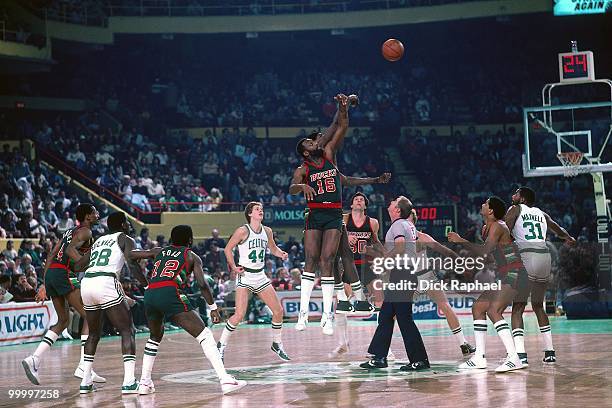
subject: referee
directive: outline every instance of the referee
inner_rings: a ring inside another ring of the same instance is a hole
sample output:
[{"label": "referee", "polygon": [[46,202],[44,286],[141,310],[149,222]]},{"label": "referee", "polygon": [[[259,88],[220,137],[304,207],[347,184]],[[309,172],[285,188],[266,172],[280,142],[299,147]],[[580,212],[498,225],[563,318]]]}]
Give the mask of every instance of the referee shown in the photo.
[{"label": "referee", "polygon": [[[395,291],[387,290],[378,318],[378,325],[367,352],[373,355],[372,359],[359,366],[365,369],[375,369],[388,367],[387,358],[392,338],[395,319],[398,323],[410,363],[400,367],[400,371],[415,371],[429,369],[430,367],[426,350],[421,335],[412,317],[412,304],[413,290]],[[417,234],[415,226],[407,219],[413,208],[411,201],[404,196],[399,196],[389,204],[388,211],[392,223],[386,235],[384,248],[381,244],[375,248],[368,248],[369,253],[376,256],[393,257],[406,254],[410,257],[416,257],[416,244]],[[417,283],[415,276],[408,270],[391,270],[388,281],[397,283],[404,279]]]}]

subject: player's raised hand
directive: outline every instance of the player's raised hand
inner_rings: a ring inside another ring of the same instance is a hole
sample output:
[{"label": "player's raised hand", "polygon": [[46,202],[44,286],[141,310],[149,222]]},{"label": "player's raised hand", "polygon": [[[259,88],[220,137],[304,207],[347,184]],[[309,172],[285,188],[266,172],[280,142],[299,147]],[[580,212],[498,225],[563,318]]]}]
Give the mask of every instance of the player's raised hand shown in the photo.
[{"label": "player's raised hand", "polygon": [[340,93],[334,98],[339,105],[339,109],[347,109],[348,105],[348,97],[344,94]]},{"label": "player's raised hand", "polygon": [[380,183],[384,184],[388,183],[391,179],[392,174],[389,172],[385,172],[387,173],[384,173],[380,176],[377,178],[377,182]]},{"label": "player's raised hand", "polygon": [[38,304],[38,302],[43,303],[47,298],[46,289],[44,284],[41,284],[37,292],[35,298],[35,300]]},{"label": "player's raised hand", "polygon": [[221,321],[221,317],[219,311],[219,309],[215,309],[217,310],[212,310],[210,311],[210,315],[214,324],[220,323]]},{"label": "player's raised hand", "polygon": [[310,186],[306,184],[304,184],[302,188],[304,195],[304,196],[307,200],[308,201],[312,201],[316,195],[316,193],[314,189]]},{"label": "player's raised hand", "polygon": [[458,233],[454,232],[450,231],[447,236],[450,243],[451,242],[458,243],[462,241],[462,239],[460,235]]},{"label": "player's raised hand", "polygon": [[284,251],[281,251],[281,255],[280,258],[284,261],[286,261],[288,258],[288,253]]},{"label": "player's raised hand", "polygon": [[576,243],[576,239],[574,237],[570,236],[569,236],[564,240],[566,245],[575,245]]}]

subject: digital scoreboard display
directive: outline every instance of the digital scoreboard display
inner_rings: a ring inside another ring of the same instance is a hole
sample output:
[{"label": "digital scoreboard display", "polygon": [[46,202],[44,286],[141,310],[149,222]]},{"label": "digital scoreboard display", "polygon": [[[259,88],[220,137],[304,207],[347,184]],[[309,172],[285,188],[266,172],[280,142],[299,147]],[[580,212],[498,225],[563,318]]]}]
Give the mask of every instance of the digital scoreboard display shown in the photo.
[{"label": "digital scoreboard display", "polygon": [[589,51],[577,51],[575,52],[559,54],[559,66],[560,82],[576,82],[591,81],[595,80],[593,52]]},{"label": "digital scoreboard display", "polygon": [[588,14],[599,14],[608,12],[612,12],[612,0],[553,0],[554,4],[553,12],[555,16],[581,15]]}]

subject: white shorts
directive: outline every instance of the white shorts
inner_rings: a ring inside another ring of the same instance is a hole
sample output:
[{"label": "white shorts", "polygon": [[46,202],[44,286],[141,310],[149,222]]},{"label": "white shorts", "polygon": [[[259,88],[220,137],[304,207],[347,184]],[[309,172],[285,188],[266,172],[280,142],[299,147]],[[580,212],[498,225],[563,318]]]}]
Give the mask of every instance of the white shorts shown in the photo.
[{"label": "white shorts", "polygon": [[271,283],[269,279],[263,271],[254,273],[250,272],[245,272],[237,277],[237,287],[241,287],[249,289],[252,293],[259,293],[261,292],[271,285]]},{"label": "white shorts", "polygon": [[549,252],[534,252],[527,249],[522,249],[520,252],[521,258],[528,274],[529,280],[536,282],[545,283],[549,281],[551,276],[551,256]]},{"label": "white shorts", "polygon": [[441,282],[434,271],[428,271],[417,276],[418,285],[418,289],[414,292],[418,295],[424,294],[428,291],[426,289],[425,291],[426,284],[422,284],[421,282],[429,282],[429,284],[434,283]]},{"label": "white shorts", "polygon": [[87,274],[81,281],[81,296],[85,310],[100,310],[109,308],[117,305],[124,301],[125,295],[120,282],[115,277],[103,276],[87,277]]}]

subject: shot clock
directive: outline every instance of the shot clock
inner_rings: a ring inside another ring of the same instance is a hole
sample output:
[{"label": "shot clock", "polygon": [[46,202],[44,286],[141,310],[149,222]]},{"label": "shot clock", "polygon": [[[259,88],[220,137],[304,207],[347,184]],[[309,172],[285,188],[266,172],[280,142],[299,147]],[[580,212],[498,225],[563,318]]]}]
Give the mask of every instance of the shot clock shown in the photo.
[{"label": "shot clock", "polygon": [[558,54],[559,64],[560,82],[564,83],[571,82],[583,82],[595,80],[593,52],[589,51],[578,51],[576,41],[572,41],[572,52]]}]

